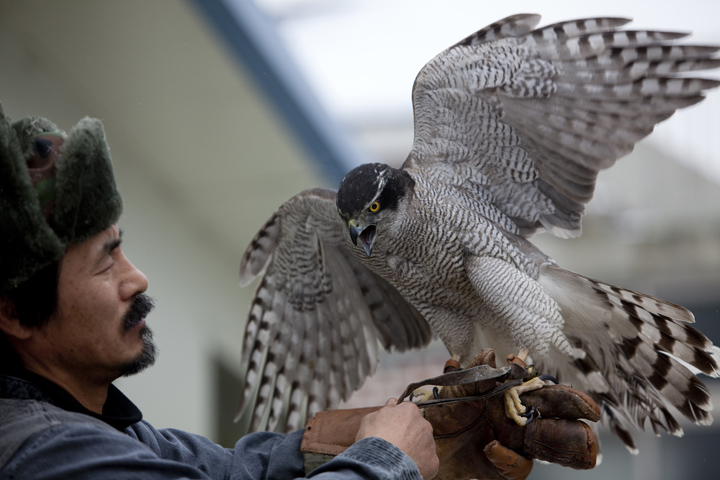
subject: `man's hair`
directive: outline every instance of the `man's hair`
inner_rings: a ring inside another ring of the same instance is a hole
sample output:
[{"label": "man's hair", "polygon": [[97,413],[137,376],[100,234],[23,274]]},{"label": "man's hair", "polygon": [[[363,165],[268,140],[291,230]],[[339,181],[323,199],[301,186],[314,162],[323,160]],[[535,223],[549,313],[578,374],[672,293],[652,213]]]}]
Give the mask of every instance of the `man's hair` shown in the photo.
[{"label": "man's hair", "polygon": [[44,325],[55,310],[58,300],[59,262],[54,262],[37,271],[32,277],[15,287],[4,292],[4,296],[13,304],[17,316],[21,324],[30,327],[39,327]]},{"label": "man's hair", "polygon": [[[0,298],[10,302],[15,314],[22,325],[33,327],[40,327],[47,323],[57,306],[58,298],[59,261],[50,264],[37,271],[33,276],[24,282],[4,292],[0,292]],[[0,332],[0,371],[6,371],[19,366],[19,358],[4,333]]]}]

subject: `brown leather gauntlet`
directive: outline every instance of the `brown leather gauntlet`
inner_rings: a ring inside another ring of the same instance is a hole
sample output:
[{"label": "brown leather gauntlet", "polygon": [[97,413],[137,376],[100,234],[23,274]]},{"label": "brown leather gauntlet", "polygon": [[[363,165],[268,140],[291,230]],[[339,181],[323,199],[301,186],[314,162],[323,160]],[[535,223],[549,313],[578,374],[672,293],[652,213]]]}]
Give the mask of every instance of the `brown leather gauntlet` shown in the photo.
[{"label": "brown leather gauntlet", "polygon": [[[538,459],[578,469],[589,469],[595,467],[597,452],[595,437],[590,427],[579,419],[597,421],[600,417],[600,409],[590,397],[570,387],[554,385],[520,395],[526,407],[535,409],[536,417],[523,428],[506,417],[502,395],[479,398],[423,407],[424,416],[432,425],[441,469],[435,478],[439,480],[486,479],[521,480],[527,478],[532,468],[532,459]],[[305,454],[307,472],[353,445],[362,417],[382,407],[329,411],[317,413],[306,427],[300,451]],[[446,387],[440,390],[439,398],[454,398],[480,395],[491,387],[487,381],[461,386]],[[494,356],[484,352],[484,356],[478,356],[477,364],[494,364]]]},{"label": "brown leather gauntlet", "polygon": [[557,385],[522,394],[521,399],[528,408],[534,407],[544,418],[536,418],[523,427],[506,417],[501,396],[429,407],[425,408],[425,416],[433,426],[440,465],[440,470],[436,478],[440,480],[477,478],[492,479],[526,479],[532,467],[531,459],[538,459],[578,469],[589,469],[595,467],[597,451],[594,434],[588,425],[577,419],[584,418],[596,422],[599,418],[599,410],[593,401],[579,392],[569,387]]},{"label": "brown leather gauntlet", "polygon": [[356,436],[362,419],[368,414],[378,410],[383,407],[367,407],[363,408],[324,411],[316,413],[306,425],[300,448],[304,458],[306,474],[310,472],[319,466],[327,462],[344,451],[355,442]]},{"label": "brown leather gauntlet", "polygon": [[318,412],[306,425],[301,445],[301,451],[334,456],[339,455],[354,443],[362,419],[368,414],[378,410],[383,407],[366,407],[353,409],[333,410]]}]

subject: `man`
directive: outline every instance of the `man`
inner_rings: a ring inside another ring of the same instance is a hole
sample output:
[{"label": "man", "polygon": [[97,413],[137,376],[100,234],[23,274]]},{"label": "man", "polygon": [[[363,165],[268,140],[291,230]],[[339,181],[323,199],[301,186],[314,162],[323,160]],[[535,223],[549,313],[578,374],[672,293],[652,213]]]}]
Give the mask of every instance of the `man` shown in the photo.
[{"label": "man", "polygon": [[[287,435],[263,433],[244,437],[233,450],[226,450],[201,437],[178,431],[159,431],[143,420],[138,409],[111,383],[120,376],[136,373],[154,363],[155,349],[145,318],[153,306],[146,294],[148,279],[123,255],[117,222],[121,207],[100,122],[85,118],[66,136],[44,119],[26,119],[13,125],[2,114],[0,130],[0,219],[3,233],[1,242],[0,325],[2,349],[0,388],[0,478],[262,478],[292,478],[305,476],[303,458],[299,449],[302,431]],[[430,478],[438,471],[431,425],[423,419],[417,407],[406,404],[384,408],[363,424],[364,434],[353,447],[315,473],[346,478]]]},{"label": "man", "polygon": [[[30,117],[12,124],[0,109],[0,375],[0,479],[167,478],[226,478],[241,479],[315,477],[339,478],[430,479],[439,471],[437,448],[444,460],[438,478],[457,478],[460,466],[466,476],[488,478],[526,478],[533,464],[529,457],[558,461],[556,450],[546,451],[544,446],[558,441],[567,448],[567,438],[578,438],[578,450],[561,463],[579,468],[592,468],[595,462],[594,439],[587,426],[574,420],[560,430],[549,420],[536,420],[530,429],[522,429],[504,416],[500,397],[491,405],[483,400],[421,410],[409,401],[398,405],[391,399],[386,406],[368,413],[324,417],[305,431],[307,442],[320,448],[306,448],[308,463],[300,449],[304,431],[289,434],[255,433],[241,438],[233,449],[224,449],[205,438],[176,429],[157,430],[143,419],[139,409],[112,384],[119,377],[137,373],[153,364],[156,350],[146,320],[153,303],[145,294],[149,280],[122,253],[122,234],[117,224],[122,207],[100,121],[84,118],[67,136],[48,120]],[[470,389],[442,390],[442,396],[458,397],[482,394],[473,383]],[[552,439],[528,437],[526,433],[555,432]],[[567,405],[572,401],[556,395],[555,405]],[[338,443],[333,435],[339,432],[350,439]],[[516,451],[512,451],[495,441],[482,453],[498,437]],[[333,456],[326,456],[328,444]]]}]

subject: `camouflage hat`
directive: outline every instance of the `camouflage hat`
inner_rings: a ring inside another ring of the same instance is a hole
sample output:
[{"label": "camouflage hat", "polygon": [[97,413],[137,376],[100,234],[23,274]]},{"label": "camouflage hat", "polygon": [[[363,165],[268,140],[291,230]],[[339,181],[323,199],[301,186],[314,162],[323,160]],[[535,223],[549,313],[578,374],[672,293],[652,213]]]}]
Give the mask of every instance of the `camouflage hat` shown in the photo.
[{"label": "camouflage hat", "polygon": [[62,257],[68,244],[82,242],[116,223],[122,211],[122,200],[115,183],[109,151],[101,121],[85,117],[67,135],[46,119],[31,117],[12,123],[0,107],[0,292],[6,292],[28,279],[39,270]]}]

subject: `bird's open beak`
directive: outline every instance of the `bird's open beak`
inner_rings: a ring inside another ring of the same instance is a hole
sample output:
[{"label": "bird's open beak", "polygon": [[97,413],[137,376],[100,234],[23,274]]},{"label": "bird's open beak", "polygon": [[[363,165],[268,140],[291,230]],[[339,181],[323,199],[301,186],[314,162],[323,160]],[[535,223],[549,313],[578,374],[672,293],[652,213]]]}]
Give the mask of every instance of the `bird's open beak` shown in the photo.
[{"label": "bird's open beak", "polygon": [[359,238],[367,256],[370,257],[376,235],[376,228],[374,225],[370,225],[363,227],[358,227],[356,220],[350,220],[348,223],[350,236],[353,244],[358,245],[357,239]]}]

